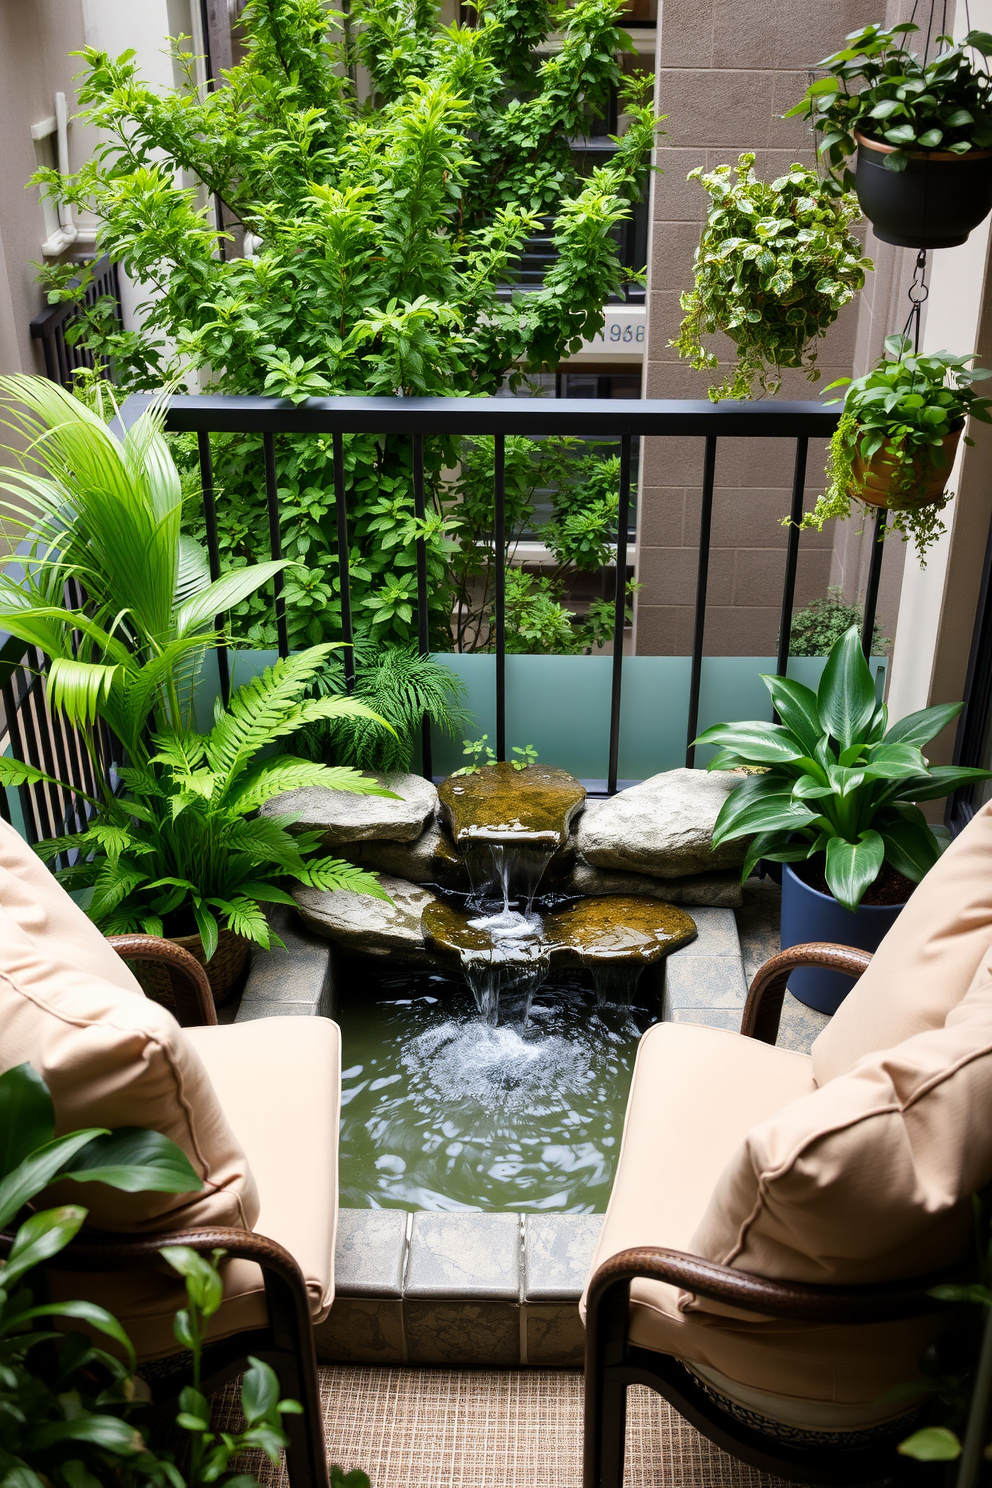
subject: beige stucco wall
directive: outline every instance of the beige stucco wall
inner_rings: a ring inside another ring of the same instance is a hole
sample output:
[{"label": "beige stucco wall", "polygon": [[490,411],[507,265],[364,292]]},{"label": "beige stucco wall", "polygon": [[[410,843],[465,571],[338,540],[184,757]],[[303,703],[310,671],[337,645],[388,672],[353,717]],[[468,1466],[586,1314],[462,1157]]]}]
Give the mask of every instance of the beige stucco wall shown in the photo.
[{"label": "beige stucco wall", "polygon": [[[43,369],[28,331],[30,320],[44,306],[32,265],[42,257],[41,247],[47,233],[37,190],[24,188],[37,165],[30,127],[55,113],[54,93],[65,92],[72,108],[74,97],[72,79],[79,62],[68,54],[83,45],[84,33],[81,0],[0,0],[0,92],[4,145],[0,158],[0,372],[39,371]],[[78,167],[91,144],[83,127],[77,124],[69,130],[70,166]]]}]

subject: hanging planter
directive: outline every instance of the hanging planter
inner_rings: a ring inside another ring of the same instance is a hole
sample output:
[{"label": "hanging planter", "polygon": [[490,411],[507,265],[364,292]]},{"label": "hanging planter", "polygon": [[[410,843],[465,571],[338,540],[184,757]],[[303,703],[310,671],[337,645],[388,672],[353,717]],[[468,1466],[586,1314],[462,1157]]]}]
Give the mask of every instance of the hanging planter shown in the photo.
[{"label": "hanging planter", "polygon": [[707,172],[695,168],[687,179],[698,179],[713,199],[695,256],[693,288],[680,297],[685,316],[673,345],[698,370],[719,367],[718,354],[704,347],[702,336],[722,332],[736,345],[737,363],[727,380],[709,389],[710,399],[752,397],[755,388],[771,396],[778,390],[784,368],[803,368],[810,380],[817,380],[816,345],[843,307],[863,287],[866,271],[873,267],[850,228],[861,215],[853,195],[837,196],[813,171],[798,164],[769,184],[758,179],[753,171],[754,154],[740,155],[733,178],[728,164]]},{"label": "hanging planter", "polygon": [[[900,246],[938,248],[960,245],[992,209],[992,82],[984,62],[992,53],[992,34],[971,30],[958,45],[947,34],[936,37],[937,55],[928,61],[906,48],[906,39],[920,28],[907,21],[887,29],[872,24],[848,36],[846,48],[816,65],[828,73],[811,84],[802,100],[784,116],[804,115],[823,136],[818,151],[829,167],[828,180],[836,193],[855,189],[863,211],[880,239]],[[926,42],[935,27],[932,3]]]},{"label": "hanging planter", "polygon": [[877,237],[898,246],[933,249],[959,246],[992,209],[992,150],[975,150],[961,156],[947,151],[927,150],[906,152],[903,170],[888,169],[887,161],[896,151],[896,147],[854,132],[858,148],[855,182],[858,200]]},{"label": "hanging planter", "polygon": [[946,488],[966,416],[992,423],[992,399],[978,397],[971,384],[992,376],[989,370],[971,366],[975,354],[959,356],[943,351],[926,355],[915,353],[908,334],[887,337],[885,356],[862,379],[840,379],[827,389],[847,387],[844,412],[831,441],[826,490],[801,525],[821,530],[827,520],[847,518],[855,501],[892,512],[892,526],[913,542],[923,564],[927,549],[944,530],[939,514],[951,498]]}]

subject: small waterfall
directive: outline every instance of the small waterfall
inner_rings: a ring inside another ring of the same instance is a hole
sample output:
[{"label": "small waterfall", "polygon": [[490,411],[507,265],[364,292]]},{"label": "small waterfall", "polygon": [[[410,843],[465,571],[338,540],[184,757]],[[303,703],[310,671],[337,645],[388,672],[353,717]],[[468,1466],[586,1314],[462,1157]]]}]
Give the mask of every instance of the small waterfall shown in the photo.
[{"label": "small waterfall", "polygon": [[488,897],[497,895],[502,898],[504,915],[514,903],[520,905],[525,914],[530,914],[539,884],[556,850],[556,845],[525,846],[482,839],[463,846],[463,857],[472,887],[471,901],[481,904]]},{"label": "small waterfall", "polygon": [[526,994],[525,1023],[529,1015],[532,996],[544,982],[550,970],[550,954],[542,940],[541,923],[538,917],[505,908],[502,913],[490,916],[483,915],[468,922],[469,928],[485,932],[492,942],[487,949],[461,948],[460,955],[462,970],[483,1019],[491,1025],[497,1024],[500,999],[503,993],[512,991]]},{"label": "small waterfall", "polygon": [[643,967],[641,963],[634,961],[618,963],[603,963],[590,959],[586,963],[591,973],[595,991],[597,1007],[615,1006],[627,1009],[631,1008]]}]

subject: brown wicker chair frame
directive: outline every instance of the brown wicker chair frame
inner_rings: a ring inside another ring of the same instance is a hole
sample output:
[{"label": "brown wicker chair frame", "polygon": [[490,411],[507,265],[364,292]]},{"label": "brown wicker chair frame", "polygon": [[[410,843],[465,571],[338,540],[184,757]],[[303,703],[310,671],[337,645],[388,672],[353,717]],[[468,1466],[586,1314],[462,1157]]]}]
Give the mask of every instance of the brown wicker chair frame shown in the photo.
[{"label": "brown wicker chair frame", "polygon": [[[631,1248],[609,1258],[596,1270],[589,1287],[586,1324],[584,1488],[622,1488],[627,1389],[630,1384],[645,1384],[666,1398],[687,1421],[723,1450],[762,1471],[798,1482],[829,1485],[868,1484],[893,1477],[902,1462],[893,1449],[905,1429],[845,1447],[778,1438],[730,1413],[677,1358],[631,1345],[627,1337],[630,1283],[640,1277],[665,1281],[701,1296],[770,1317],[813,1323],[865,1324],[916,1316],[939,1307],[927,1294],[937,1276],[889,1286],[839,1288],[772,1281],[684,1253],[653,1247]],[[768,960],[751,983],[742,1022],[742,1034],[775,1044],[788,975],[799,966],[821,966],[858,978],[869,965],[870,954],[854,948],[816,943],[785,950]]]},{"label": "brown wicker chair frame", "polygon": [[[303,1413],[282,1418],[288,1439],[287,1468],[291,1488],[328,1488],[313,1328],[305,1279],[295,1259],[278,1243],[246,1230],[216,1227],[125,1240],[119,1235],[85,1232],[58,1255],[57,1268],[63,1272],[114,1272],[124,1270],[161,1270],[160,1245],[183,1245],[205,1255],[220,1247],[231,1257],[253,1261],[262,1269],[269,1326],[208,1344],[204,1352],[204,1387],[208,1395],[246,1370],[249,1354],[270,1363],[279,1377],[282,1397],[295,1398],[303,1404]],[[189,952],[163,939],[140,935],[110,937],[110,943],[124,959],[153,960],[169,967],[179,1023],[185,1026],[218,1023],[207,974]],[[184,1385],[188,1383],[188,1353],[153,1362],[144,1376],[156,1407],[174,1403]],[[0,1233],[0,1259],[8,1255],[14,1235]]]}]

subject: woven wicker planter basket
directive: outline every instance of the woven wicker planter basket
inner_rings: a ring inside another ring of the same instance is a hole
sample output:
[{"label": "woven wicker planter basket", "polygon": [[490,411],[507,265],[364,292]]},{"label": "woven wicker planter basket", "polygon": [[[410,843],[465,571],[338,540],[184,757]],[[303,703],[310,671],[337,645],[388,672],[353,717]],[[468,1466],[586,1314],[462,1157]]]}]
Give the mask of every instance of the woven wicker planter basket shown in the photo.
[{"label": "woven wicker planter basket", "polygon": [[[905,491],[897,490],[893,508],[904,510],[929,504],[940,500],[948,481],[963,428],[963,424],[948,433],[941,442],[944,453],[944,463],[935,467],[925,453],[919,454],[913,462],[913,482]],[[859,453],[851,463],[857,498],[874,507],[890,507],[889,497],[899,467],[893,459],[885,454],[883,446],[867,463]]]},{"label": "woven wicker planter basket", "polygon": [[[228,929],[220,929],[217,949],[209,962],[205,961],[200,934],[167,937],[173,943],[190,952],[198,962],[206,968],[216,1006],[221,1006],[241,990],[248,973],[252,943]],[[145,993],[154,1000],[174,1010],[170,976],[166,967],[153,963],[138,963],[132,968]]]}]

